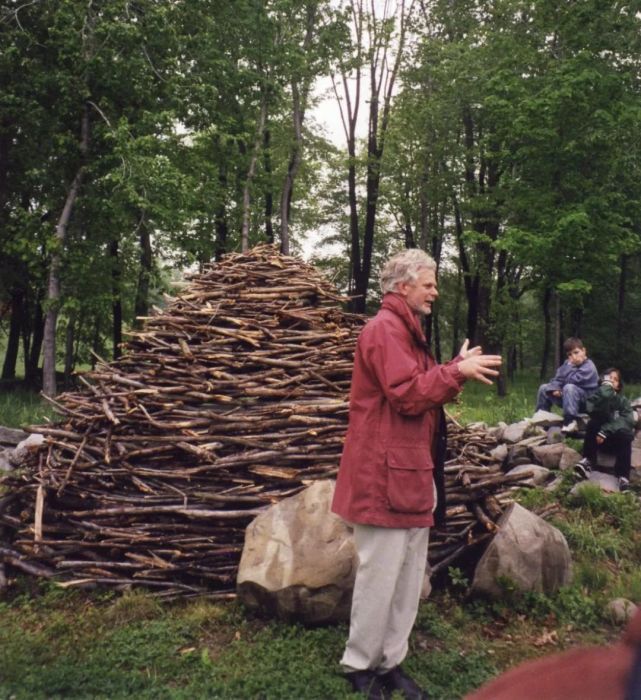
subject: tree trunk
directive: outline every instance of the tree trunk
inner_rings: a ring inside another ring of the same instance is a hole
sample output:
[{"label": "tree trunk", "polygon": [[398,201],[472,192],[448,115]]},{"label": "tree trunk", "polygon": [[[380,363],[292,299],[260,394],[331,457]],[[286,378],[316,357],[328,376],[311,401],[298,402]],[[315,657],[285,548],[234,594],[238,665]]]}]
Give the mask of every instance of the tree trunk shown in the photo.
[{"label": "tree trunk", "polygon": [[61,256],[65,243],[67,230],[84,175],[85,165],[89,141],[89,106],[85,103],[81,119],[81,134],[79,147],[80,155],[80,164],[67,194],[66,200],[55,230],[55,246],[51,256],[49,271],[47,298],[47,310],[45,322],[43,341],[44,347],[43,372],[43,393],[48,396],[56,396],[56,332],[60,301],[60,275]]},{"label": "tree trunk", "polygon": [[5,356],[3,364],[2,375],[2,380],[13,380],[16,376],[16,368],[20,342],[21,331],[23,326],[24,304],[24,294],[23,290],[13,289],[11,296],[11,316],[9,332]]},{"label": "tree trunk", "polygon": [[259,121],[257,126],[255,143],[253,149],[243,191],[243,209],[241,233],[241,252],[247,252],[249,248],[249,234],[251,214],[250,202],[251,194],[251,187],[255,174],[257,162],[262,141],[267,110],[267,104],[266,97],[264,93],[261,102]]},{"label": "tree trunk", "polygon": [[289,256],[290,248],[289,234],[291,199],[293,190],[294,180],[299,169],[302,157],[302,126],[304,115],[304,108],[301,104],[301,100],[297,81],[292,81],[292,101],[293,111],[292,116],[294,128],[294,139],[281,195],[280,210],[281,223],[280,228],[280,237],[281,241],[280,248],[281,253]]},{"label": "tree trunk", "polygon": [[264,157],[263,161],[267,184],[265,192],[265,233],[267,242],[273,245],[274,241],[273,218],[273,201],[272,178],[271,145],[271,133],[268,127],[264,129],[263,142],[263,151]]},{"label": "tree trunk", "polygon": [[461,309],[460,311],[461,301],[462,274],[460,266],[457,269],[457,278],[452,320],[452,347],[451,356],[456,357],[461,345],[459,324]]},{"label": "tree trunk", "polygon": [[140,268],[136,293],[134,312],[135,318],[133,327],[138,328],[142,327],[142,321],[138,320],[141,317],[147,316],[149,308],[149,291],[152,274],[153,258],[153,254],[149,229],[143,214],[141,218],[139,239],[140,245]]},{"label": "tree trunk", "polygon": [[92,346],[93,353],[91,355],[91,367],[92,371],[95,370],[96,364],[96,356],[102,356],[101,329],[101,319],[99,314],[96,314],[95,319]]},{"label": "tree trunk", "polygon": [[36,301],[34,311],[33,330],[31,336],[31,342],[28,357],[25,354],[25,381],[28,386],[37,387],[40,383],[38,375],[38,366],[44,338],[44,317],[42,304],[40,295]]},{"label": "tree trunk", "polygon": [[617,306],[617,317],[616,354],[617,358],[622,357],[625,351],[624,341],[625,333],[625,327],[626,323],[625,314],[627,283],[628,261],[628,255],[622,254],[620,260],[620,272],[618,285]]},{"label": "tree trunk", "polygon": [[544,332],[542,353],[539,377],[541,381],[545,381],[548,375],[548,370],[550,350],[550,344],[552,329],[552,323],[550,310],[550,306],[552,295],[551,287],[546,286],[544,291],[542,303],[542,308],[544,319]]},{"label": "tree trunk", "polygon": [[71,383],[70,378],[74,368],[74,351],[77,314],[75,310],[70,312],[65,333],[65,348],[64,371],[64,382],[65,388],[69,388]]},{"label": "tree trunk", "polygon": [[119,253],[119,241],[113,240],[110,245],[110,254],[112,261],[112,313],[113,323],[112,327],[113,357],[115,359],[121,356],[122,332],[122,309],[121,286],[121,271]]},{"label": "tree trunk", "polygon": [[226,205],[226,191],[228,183],[227,178],[227,174],[224,162],[221,160],[218,178],[222,195],[217,207],[216,206],[215,221],[216,238],[215,247],[215,258],[218,262],[227,251],[228,229]]},{"label": "tree trunk", "polygon": [[560,366],[562,354],[562,324],[561,311],[560,296],[557,290],[554,294],[555,310],[555,335],[554,358],[555,368]]}]

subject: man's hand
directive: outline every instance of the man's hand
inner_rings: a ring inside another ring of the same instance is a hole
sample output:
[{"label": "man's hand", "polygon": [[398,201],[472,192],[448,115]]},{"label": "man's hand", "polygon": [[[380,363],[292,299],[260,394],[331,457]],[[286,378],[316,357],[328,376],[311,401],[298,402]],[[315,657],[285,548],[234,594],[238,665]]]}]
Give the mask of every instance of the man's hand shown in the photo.
[{"label": "man's hand", "polygon": [[481,355],[482,353],[482,349],[479,345],[469,349],[469,339],[466,338],[462,345],[460,350],[458,354],[464,359],[472,356]]},{"label": "man's hand", "polygon": [[500,367],[502,360],[501,356],[497,355],[483,355],[480,347],[467,350],[467,340],[461,349],[466,351],[467,355],[463,355],[465,359],[458,363],[458,367],[463,375],[467,379],[472,379],[490,385],[493,383],[490,378],[498,376],[499,372],[493,367]]},{"label": "man's hand", "polygon": [[562,397],[562,391],[560,390],[552,390],[554,391],[550,392],[552,396],[560,398]]}]

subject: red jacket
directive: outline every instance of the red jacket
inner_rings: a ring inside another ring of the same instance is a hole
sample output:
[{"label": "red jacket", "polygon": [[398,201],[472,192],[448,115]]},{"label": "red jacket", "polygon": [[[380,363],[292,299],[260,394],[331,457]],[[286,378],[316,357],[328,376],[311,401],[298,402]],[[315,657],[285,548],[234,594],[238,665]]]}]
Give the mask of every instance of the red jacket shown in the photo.
[{"label": "red jacket", "polygon": [[391,293],[385,295],[380,311],[367,323],[358,339],[351,385],[349,423],[334,495],[332,510],[349,522],[401,528],[433,526],[433,478],[434,450],[440,407],[458,394],[464,379],[457,365],[459,358],[445,365],[437,365],[429,350],[418,319],[400,295]]}]

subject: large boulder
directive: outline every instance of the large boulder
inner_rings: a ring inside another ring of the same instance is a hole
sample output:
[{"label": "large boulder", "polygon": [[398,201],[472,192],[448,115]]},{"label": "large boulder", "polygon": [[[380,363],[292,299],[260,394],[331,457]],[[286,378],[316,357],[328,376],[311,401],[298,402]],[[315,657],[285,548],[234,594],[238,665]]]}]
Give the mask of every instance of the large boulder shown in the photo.
[{"label": "large boulder", "polygon": [[0,426],[0,445],[7,446],[13,448],[28,437],[28,433],[18,429],[11,428]]},{"label": "large boulder", "polygon": [[555,444],[550,444],[534,446],[531,451],[533,458],[543,466],[549,469],[558,469],[561,458],[566,447],[563,443],[553,443]]},{"label": "large boulder", "polygon": [[46,439],[43,434],[38,433],[28,434],[28,436],[18,443],[14,451],[10,455],[9,459],[16,466],[21,464],[28,456],[31,452],[37,452]]},{"label": "large boulder", "polygon": [[613,475],[594,469],[589,474],[588,479],[575,484],[570,491],[570,495],[576,495],[589,484],[596,485],[605,493],[616,493],[620,492],[618,478]]},{"label": "large boulder", "polygon": [[528,463],[519,465],[511,469],[506,474],[510,476],[521,474],[529,473],[530,475],[526,482],[528,485],[537,486],[544,484],[549,478],[551,471],[545,467],[535,464]]},{"label": "large boulder", "polygon": [[559,469],[563,471],[573,468],[576,464],[582,457],[580,453],[569,446],[565,445],[560,460],[559,465]]},{"label": "large boulder", "polygon": [[297,620],[311,624],[349,620],[352,590],[357,564],[357,557],[353,544],[351,531],[343,520],[331,513],[330,508],[335,482],[330,480],[321,480],[314,483],[298,494],[283,500],[255,518],[246,529],[245,543],[238,571],[237,588],[239,599],[250,609],[287,620]]},{"label": "large boulder", "polygon": [[476,568],[472,585],[472,592],[498,599],[504,595],[506,584],[520,591],[533,591],[551,594],[571,582],[571,557],[569,548],[564,536],[559,530],[515,502],[506,511],[499,521],[499,530],[481,558]]},{"label": "large boulder", "polygon": [[534,413],[530,419],[531,423],[542,428],[548,428],[552,426],[561,426],[563,422],[562,416],[552,412],[539,409]]},{"label": "large boulder", "polygon": [[524,420],[508,425],[502,432],[501,440],[504,442],[513,444],[522,441],[528,434],[528,432],[531,428],[531,424],[529,420],[525,419]]}]

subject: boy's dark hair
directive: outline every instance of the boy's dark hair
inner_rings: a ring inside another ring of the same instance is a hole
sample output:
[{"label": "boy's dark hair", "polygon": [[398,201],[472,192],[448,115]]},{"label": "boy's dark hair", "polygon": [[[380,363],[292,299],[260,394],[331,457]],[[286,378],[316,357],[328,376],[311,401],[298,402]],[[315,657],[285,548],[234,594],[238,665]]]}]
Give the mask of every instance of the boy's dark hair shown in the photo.
[{"label": "boy's dark hair", "polygon": [[624,386],[622,374],[620,369],[616,367],[609,367],[601,374],[600,379],[602,382],[604,377],[609,375],[614,372],[616,372],[618,376],[619,380],[619,391],[622,391]]},{"label": "boy's dark hair", "polygon": [[580,348],[584,348],[584,345],[581,339],[577,337],[569,337],[564,341],[563,346],[564,353],[567,355],[575,349]]}]

